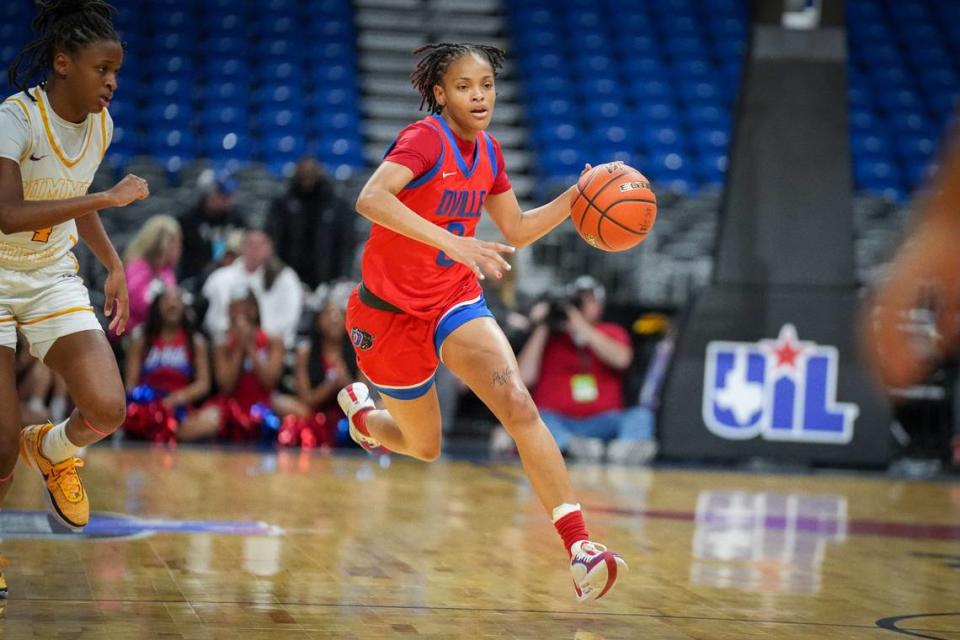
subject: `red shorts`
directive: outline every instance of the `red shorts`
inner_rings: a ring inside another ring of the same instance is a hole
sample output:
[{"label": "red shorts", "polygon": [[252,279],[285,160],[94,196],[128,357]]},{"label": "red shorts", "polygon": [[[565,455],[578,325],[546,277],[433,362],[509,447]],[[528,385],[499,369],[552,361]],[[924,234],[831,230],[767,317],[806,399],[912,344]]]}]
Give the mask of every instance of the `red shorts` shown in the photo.
[{"label": "red shorts", "polygon": [[440,360],[439,353],[444,340],[456,329],[472,319],[480,317],[493,317],[482,295],[455,303],[429,320],[412,316],[399,310],[387,310],[381,306],[393,306],[388,303],[374,307],[360,299],[359,288],[352,293],[347,307],[346,327],[356,354],[358,367],[382,394],[399,399],[414,399],[426,393],[433,384],[435,372]]}]

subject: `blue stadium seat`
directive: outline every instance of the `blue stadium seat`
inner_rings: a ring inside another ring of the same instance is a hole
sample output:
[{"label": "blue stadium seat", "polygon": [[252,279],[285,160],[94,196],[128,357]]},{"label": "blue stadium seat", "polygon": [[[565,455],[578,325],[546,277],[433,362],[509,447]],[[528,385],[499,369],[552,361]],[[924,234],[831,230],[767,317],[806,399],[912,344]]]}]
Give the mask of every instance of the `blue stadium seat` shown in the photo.
[{"label": "blue stadium seat", "polygon": [[305,130],[305,119],[303,111],[295,104],[288,106],[270,106],[262,108],[256,118],[258,128],[265,132],[280,135],[297,135],[302,137]]},{"label": "blue stadium seat", "polygon": [[355,135],[359,135],[360,124],[359,117],[354,109],[340,111],[334,110],[325,110],[308,119],[306,123],[309,131],[324,134],[330,134],[336,137]]},{"label": "blue stadium seat", "polygon": [[160,127],[148,129],[145,137],[146,143],[145,151],[151,155],[168,158],[174,156],[185,158],[191,158],[195,156],[195,137],[187,130],[174,128],[170,129]]},{"label": "blue stadium seat", "polygon": [[150,104],[140,112],[143,124],[151,128],[156,127],[183,130],[189,129],[193,114],[192,109],[188,103],[172,102],[158,102]]},{"label": "blue stadium seat", "polygon": [[248,127],[249,115],[247,109],[234,106],[218,104],[206,107],[199,113],[199,123],[202,128],[208,130],[244,130]]},{"label": "blue stadium seat", "polygon": [[199,149],[202,156],[217,162],[226,162],[230,161],[247,162],[252,159],[252,147],[250,136],[244,131],[230,131],[226,132],[212,132],[199,136]]},{"label": "blue stadium seat", "polygon": [[238,82],[246,80],[250,77],[250,68],[244,58],[235,56],[217,56],[206,58],[203,62],[201,68],[201,72],[208,82],[214,82],[231,81]]}]

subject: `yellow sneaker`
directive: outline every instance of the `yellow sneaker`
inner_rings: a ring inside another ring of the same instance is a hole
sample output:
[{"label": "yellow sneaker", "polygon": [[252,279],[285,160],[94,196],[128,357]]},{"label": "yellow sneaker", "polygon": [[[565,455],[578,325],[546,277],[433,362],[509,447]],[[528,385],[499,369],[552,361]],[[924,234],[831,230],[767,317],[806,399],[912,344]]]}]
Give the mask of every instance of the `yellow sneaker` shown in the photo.
[{"label": "yellow sneaker", "polygon": [[[4,577],[2,571],[0,571],[0,599],[7,599],[7,585]],[[8,564],[6,560],[3,556],[0,556],[0,566],[4,566]]]},{"label": "yellow sneaker", "polygon": [[50,423],[25,427],[20,433],[20,455],[24,462],[39,469],[46,483],[48,500],[54,513],[63,524],[74,530],[83,528],[89,522],[89,502],[77,471],[84,463],[80,458],[72,457],[55,464],[46,458],[41,451],[41,443],[47,432],[54,426]]}]

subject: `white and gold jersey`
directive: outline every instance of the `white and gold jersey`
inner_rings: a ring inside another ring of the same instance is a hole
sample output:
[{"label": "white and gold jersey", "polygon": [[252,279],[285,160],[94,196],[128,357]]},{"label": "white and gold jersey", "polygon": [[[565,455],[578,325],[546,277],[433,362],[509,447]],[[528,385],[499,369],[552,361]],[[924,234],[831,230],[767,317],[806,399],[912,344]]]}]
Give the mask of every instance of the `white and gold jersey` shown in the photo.
[{"label": "white and gold jersey", "polygon": [[[0,105],[0,121],[4,130],[0,139],[0,157],[6,157],[19,162],[22,179],[24,199],[30,201],[63,199],[85,195],[109,145],[112,134],[112,121],[106,109],[98,114],[91,114],[80,124],[65,121],[54,112],[43,89],[36,87],[10,97]],[[78,241],[75,221],[71,220],[46,229],[8,234],[0,233],[0,268],[27,271],[51,265],[62,259]]]}]

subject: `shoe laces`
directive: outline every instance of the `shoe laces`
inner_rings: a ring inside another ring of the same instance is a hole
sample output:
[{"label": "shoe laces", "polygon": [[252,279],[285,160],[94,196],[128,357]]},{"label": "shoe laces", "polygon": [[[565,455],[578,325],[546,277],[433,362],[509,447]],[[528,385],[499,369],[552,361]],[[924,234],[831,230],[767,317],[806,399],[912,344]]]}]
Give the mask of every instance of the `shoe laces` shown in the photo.
[{"label": "shoe laces", "polygon": [[574,555],[575,558],[589,558],[603,553],[607,551],[607,549],[604,545],[590,541],[586,541],[579,547]]},{"label": "shoe laces", "polygon": [[55,485],[65,496],[70,502],[78,502],[82,499],[83,493],[82,485],[77,470],[78,467],[84,467],[84,462],[81,458],[70,457],[52,467],[48,477],[48,484],[51,488]]}]

